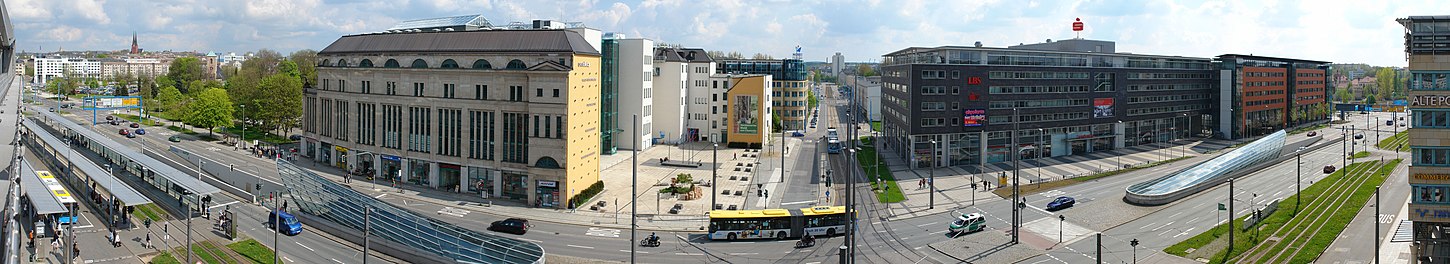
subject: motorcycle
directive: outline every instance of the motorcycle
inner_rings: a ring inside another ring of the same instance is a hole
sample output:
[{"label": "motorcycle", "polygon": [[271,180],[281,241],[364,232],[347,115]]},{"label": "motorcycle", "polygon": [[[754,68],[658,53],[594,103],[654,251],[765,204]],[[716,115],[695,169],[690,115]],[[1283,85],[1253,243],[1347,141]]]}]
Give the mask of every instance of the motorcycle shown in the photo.
[{"label": "motorcycle", "polygon": [[656,247],[660,246],[660,241],[656,238],[650,238],[652,239],[647,239],[641,240],[640,245],[640,246],[649,247]]},{"label": "motorcycle", "polygon": [[811,240],[800,240],[796,243],[795,247],[797,248],[801,248],[812,247],[815,245],[815,241],[813,239]]}]

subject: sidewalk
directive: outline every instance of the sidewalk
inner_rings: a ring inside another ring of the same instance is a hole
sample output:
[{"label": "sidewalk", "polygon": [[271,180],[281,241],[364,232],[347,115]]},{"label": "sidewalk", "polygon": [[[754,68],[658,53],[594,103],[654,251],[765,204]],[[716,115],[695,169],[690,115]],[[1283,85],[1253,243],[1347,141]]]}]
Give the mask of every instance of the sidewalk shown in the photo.
[{"label": "sidewalk", "polygon": [[[396,195],[400,194],[410,199],[444,206],[463,207],[488,214],[511,218],[524,218],[529,220],[564,224],[625,229],[629,228],[629,214],[604,213],[585,210],[575,210],[540,208],[531,208],[521,202],[495,199],[485,199],[476,195],[435,190],[422,186],[407,184],[400,185],[401,189],[396,189],[385,184],[377,185],[380,191],[375,191],[367,180],[355,180],[350,183],[344,183],[343,170],[328,166],[320,166],[314,162],[300,161],[295,164],[363,193],[374,197],[386,193]],[[670,232],[703,232],[708,219],[701,215],[666,215],[640,214],[639,229]]]},{"label": "sidewalk", "polygon": [[[930,169],[911,169],[895,151],[885,151],[882,160],[893,174],[907,199],[899,203],[888,204],[890,220],[899,220],[938,214],[979,201],[1000,200],[983,182],[996,189],[998,183],[996,176],[1000,173],[1013,174],[1012,162],[992,163],[982,166],[959,166]],[[1220,150],[1237,143],[1229,140],[1210,139],[1206,140],[1180,140],[1168,148],[1160,148],[1161,144],[1142,145],[1106,151],[1021,161],[1022,168],[1018,175],[1021,185],[1085,176],[1127,166],[1137,166],[1182,156],[1195,156]],[[934,173],[938,194],[935,209],[927,210],[929,199],[929,188],[918,188],[921,179],[929,178]],[[877,147],[881,149],[883,143],[877,142]],[[977,189],[972,188],[972,183],[977,183]]]}]

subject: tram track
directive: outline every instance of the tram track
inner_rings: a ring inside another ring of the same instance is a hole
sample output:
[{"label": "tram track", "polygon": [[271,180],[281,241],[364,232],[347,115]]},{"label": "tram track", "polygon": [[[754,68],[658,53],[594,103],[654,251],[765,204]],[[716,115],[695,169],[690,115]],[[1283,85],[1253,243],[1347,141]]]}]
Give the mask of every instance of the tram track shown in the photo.
[{"label": "tram track", "polygon": [[[1312,235],[1328,223],[1332,216],[1311,218],[1295,216],[1268,236],[1268,238],[1245,251],[1231,262],[1236,263],[1262,263],[1275,261],[1280,258],[1289,246],[1309,239],[1305,234]],[[1377,161],[1369,161],[1353,168],[1347,168],[1337,181],[1328,187],[1327,191],[1317,196],[1303,207],[1300,213],[1308,212],[1313,213],[1334,212],[1346,205],[1348,198],[1357,187],[1368,181],[1381,164]],[[1294,249],[1295,254],[1302,248],[1301,246]],[[1281,240],[1271,240],[1277,237]]]}]

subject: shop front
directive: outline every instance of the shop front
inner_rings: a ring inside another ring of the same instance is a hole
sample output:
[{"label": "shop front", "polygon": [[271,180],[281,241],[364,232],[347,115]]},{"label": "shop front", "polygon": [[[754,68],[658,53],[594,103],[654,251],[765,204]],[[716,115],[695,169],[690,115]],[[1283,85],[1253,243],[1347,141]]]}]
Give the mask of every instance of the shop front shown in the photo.
[{"label": "shop front", "polygon": [[399,175],[402,163],[401,162],[401,158],[397,156],[385,155],[381,155],[381,171],[383,180],[395,181],[399,180]]},{"label": "shop front", "polygon": [[538,207],[549,208],[559,208],[561,204],[559,199],[560,195],[557,181],[538,180],[536,186],[536,203]]},{"label": "shop front", "polygon": [[335,152],[337,157],[334,162],[332,162],[333,166],[337,168],[347,169],[347,157],[349,149],[341,146],[334,146],[333,149]]},{"label": "shop front", "polygon": [[325,164],[331,164],[332,159],[331,159],[333,151],[330,150],[334,147],[329,143],[323,142],[319,142],[319,150],[317,155],[315,161],[321,162]]},{"label": "shop front", "polygon": [[468,193],[477,193],[484,198],[496,197],[498,195],[494,188],[495,186],[493,174],[497,171],[489,169],[472,167],[467,167],[467,173],[466,188]]},{"label": "shop front", "polygon": [[431,162],[413,159],[408,161],[409,163],[409,174],[407,177],[407,182],[419,185],[429,185],[429,175]]},{"label": "shop front", "polygon": [[510,172],[504,171],[501,175],[503,182],[503,187],[501,191],[504,198],[523,201],[527,200],[529,196],[528,189],[528,175],[523,173]]},{"label": "shop front", "polygon": [[439,163],[439,177],[438,188],[444,190],[455,192],[463,192],[460,188],[460,182],[461,166],[455,164]]}]

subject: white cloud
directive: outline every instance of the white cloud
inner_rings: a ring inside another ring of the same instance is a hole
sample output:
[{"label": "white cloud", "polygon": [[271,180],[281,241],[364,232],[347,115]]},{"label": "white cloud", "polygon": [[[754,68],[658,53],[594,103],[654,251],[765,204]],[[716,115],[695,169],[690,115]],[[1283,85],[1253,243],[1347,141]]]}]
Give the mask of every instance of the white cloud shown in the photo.
[{"label": "white cloud", "polygon": [[81,29],[69,26],[61,25],[62,26],[57,26],[44,30],[37,35],[42,38],[37,40],[43,41],[58,42],[62,43],[73,42],[81,39],[82,35],[84,34]]}]

